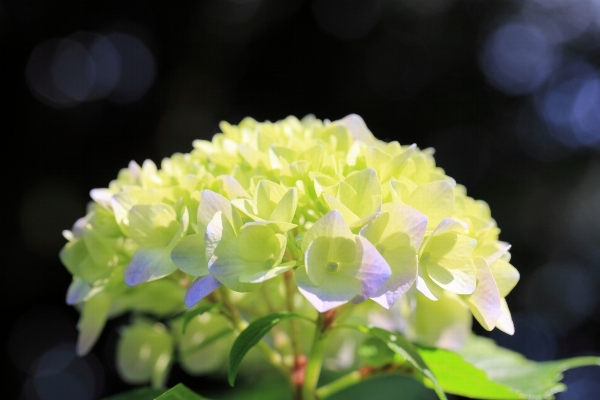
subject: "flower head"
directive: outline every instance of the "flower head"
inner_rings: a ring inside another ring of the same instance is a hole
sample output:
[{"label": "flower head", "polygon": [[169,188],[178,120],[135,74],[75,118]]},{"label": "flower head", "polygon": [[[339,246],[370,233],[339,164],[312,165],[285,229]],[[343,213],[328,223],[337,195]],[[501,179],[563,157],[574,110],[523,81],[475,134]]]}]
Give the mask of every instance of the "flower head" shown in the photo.
[{"label": "flower head", "polygon": [[[378,141],[358,115],[350,115],[338,121],[321,121],[309,116],[301,120],[292,117],[273,123],[246,118],[236,126],[224,122],[212,141],[195,140],[190,154],[176,154],[157,165],[148,159],[140,165],[132,161],[107,188],[93,190],[89,213],[64,234],[68,241],[59,256],[74,278],[67,296],[68,304],[82,304],[82,353],[93,344],[107,318],[133,309],[148,311],[148,303],[157,314],[172,312],[185,305],[192,306],[217,289],[246,293],[284,280],[295,282],[309,305],[322,312],[345,303],[375,302],[387,309],[411,299],[414,316],[421,309],[462,310],[449,313],[451,320],[465,321],[463,310],[469,310],[486,330],[496,327],[511,334],[514,329],[505,299],[520,277],[510,262],[509,245],[498,240],[499,231],[486,203],[467,197],[465,188],[459,185],[434,163],[433,150]],[[441,324],[412,330],[431,338],[453,324]]]}]

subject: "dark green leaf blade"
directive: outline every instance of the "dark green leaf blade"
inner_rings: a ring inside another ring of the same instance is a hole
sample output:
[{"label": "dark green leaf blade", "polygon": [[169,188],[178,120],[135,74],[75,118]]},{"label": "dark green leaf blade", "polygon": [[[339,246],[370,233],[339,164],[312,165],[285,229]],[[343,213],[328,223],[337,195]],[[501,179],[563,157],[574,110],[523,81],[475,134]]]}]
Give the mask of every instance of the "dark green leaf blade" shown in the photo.
[{"label": "dark green leaf blade", "polygon": [[156,400],[210,400],[197,394],[191,390],[181,383],[170,389],[155,399]]},{"label": "dark green leaf blade", "polygon": [[156,389],[145,387],[136,389],[105,398],[102,400],[153,400],[157,397],[164,393],[164,389]]},{"label": "dark green leaf blade", "polygon": [[250,323],[246,329],[242,331],[235,341],[230,352],[229,363],[228,381],[232,387],[240,365],[244,357],[250,349],[260,342],[261,339],[276,325],[283,320],[290,318],[300,318],[312,321],[307,317],[297,314],[286,312],[276,312],[257,319]]}]

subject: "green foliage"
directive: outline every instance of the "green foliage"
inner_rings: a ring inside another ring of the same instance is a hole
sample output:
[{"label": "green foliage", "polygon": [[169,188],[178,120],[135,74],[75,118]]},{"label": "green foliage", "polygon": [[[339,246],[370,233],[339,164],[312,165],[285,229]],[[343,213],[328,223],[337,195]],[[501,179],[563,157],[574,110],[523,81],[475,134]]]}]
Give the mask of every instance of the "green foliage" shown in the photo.
[{"label": "green foliage", "polygon": [[310,320],[307,317],[297,314],[285,312],[280,312],[267,315],[257,319],[250,323],[246,329],[242,331],[234,343],[231,350],[229,358],[229,365],[228,382],[233,386],[240,364],[244,357],[251,348],[257,345],[264,336],[276,325],[283,320],[290,318],[300,318]]},{"label": "green foliage", "polygon": [[517,353],[497,346],[492,340],[476,336],[472,336],[464,347],[455,353],[446,350],[420,347],[419,353],[437,377],[442,387],[446,392],[474,398],[490,399],[539,399],[552,398],[553,394],[564,391],[567,387],[560,382],[563,372],[569,369],[589,365],[600,365],[600,357],[580,357],[563,360],[547,362],[536,362],[529,360]]},{"label": "green foliage", "polygon": [[390,350],[404,358],[408,363],[432,382],[435,391],[440,399],[445,400],[446,397],[442,389],[435,376],[421,357],[415,346],[400,334],[390,332],[379,328],[373,327],[360,326],[358,329],[375,337],[383,341]]},{"label": "green foliage", "polygon": [[401,335],[385,331],[378,328],[356,327],[362,331],[371,334],[359,348],[358,353],[367,366],[385,371],[407,373],[401,369],[389,368],[393,365],[402,364],[405,360],[430,379],[432,383],[425,381],[426,386],[448,393],[472,398],[489,400],[530,399],[542,399],[553,398],[554,394],[565,390],[566,386],[560,382],[564,371],[581,366],[600,365],[600,357],[581,357],[549,362],[535,362],[527,359],[519,354],[497,346],[492,340],[472,335],[464,347],[457,352],[425,346],[414,346]]},{"label": "green foliage", "polygon": [[163,394],[157,397],[155,400],[210,400],[197,394],[188,388],[184,385],[180,383],[167,391]]}]

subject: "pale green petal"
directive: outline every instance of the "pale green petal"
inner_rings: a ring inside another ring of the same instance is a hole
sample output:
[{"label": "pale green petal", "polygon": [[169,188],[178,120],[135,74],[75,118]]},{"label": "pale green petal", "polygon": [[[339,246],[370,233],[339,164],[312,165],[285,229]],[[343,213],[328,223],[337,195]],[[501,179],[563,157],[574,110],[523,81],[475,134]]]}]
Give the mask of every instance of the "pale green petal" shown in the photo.
[{"label": "pale green petal", "polygon": [[280,275],[290,270],[295,266],[296,262],[291,260],[290,262],[285,263],[269,269],[260,271],[255,273],[247,274],[242,274],[240,278],[240,282],[256,283],[260,283]]},{"label": "pale green petal", "polygon": [[398,174],[404,167],[407,163],[410,158],[417,148],[416,144],[412,144],[404,150],[399,154],[393,157],[391,161],[386,165],[386,169],[389,169],[388,176],[394,176]]},{"label": "pale green petal", "polygon": [[232,228],[234,232],[237,232],[241,226],[241,219],[237,211],[228,199],[219,194],[209,190],[203,190],[198,209],[197,219],[198,223],[198,233],[205,233],[206,228],[213,218],[215,214],[220,211],[229,223],[225,225],[228,228]]},{"label": "pale green petal", "polygon": [[330,210],[336,210],[340,212],[346,221],[349,225],[355,223],[361,219],[343,203],[339,200],[332,196],[324,192],[323,198]]},{"label": "pale green petal", "polygon": [[129,226],[128,215],[129,211],[133,206],[136,202],[135,198],[131,194],[125,193],[118,193],[113,196],[110,200],[110,205],[115,215],[115,219],[124,233],[128,235],[129,233],[128,224]]},{"label": "pale green petal", "polygon": [[412,207],[426,215],[428,219],[428,229],[433,229],[445,218],[451,217],[454,211],[454,194],[453,187],[450,182],[444,180],[425,184],[418,187],[412,192],[406,203]]},{"label": "pale green petal", "polygon": [[433,301],[439,300],[442,296],[443,292],[442,288],[437,285],[428,275],[424,268],[418,267],[418,273],[416,283],[416,289],[428,298]]},{"label": "pale green petal", "polygon": [[477,270],[471,258],[472,252],[476,245],[476,241],[466,236],[453,233],[445,233],[443,234],[434,236],[429,243],[421,258],[420,266],[425,268],[429,277],[441,287],[452,292],[459,294],[469,294],[475,291]]},{"label": "pale green petal", "polygon": [[60,259],[63,264],[68,270],[72,275],[78,276],[79,266],[88,256],[88,251],[85,243],[83,239],[76,239],[65,244],[65,245],[61,250],[59,254]]},{"label": "pale green petal", "polygon": [[350,207],[354,207],[353,201],[358,195],[357,191],[345,180],[338,182],[336,198],[346,204]]},{"label": "pale green petal", "polygon": [[205,242],[203,234],[192,234],[181,239],[173,249],[171,253],[171,258],[175,265],[182,271],[194,276],[203,276],[208,274],[208,268],[205,256]]},{"label": "pale green petal", "polygon": [[422,260],[432,259],[450,269],[459,268],[464,264],[466,259],[470,259],[477,243],[476,240],[464,235],[451,232],[433,236],[429,242],[427,247],[423,253]]},{"label": "pale green petal", "polygon": [[466,301],[470,308],[474,316],[477,320],[486,330],[490,331],[496,326],[496,322],[501,314],[501,300],[496,283],[489,267],[483,258],[478,257],[474,259],[477,269],[477,285],[475,290],[471,295],[465,296]]},{"label": "pale green petal", "polygon": [[316,238],[320,236],[330,237],[345,237],[353,240],[353,236],[352,232],[345,221],[342,215],[339,211],[333,210],[326,214],[314,224],[311,228],[307,230],[303,237],[302,246],[302,251],[305,252],[309,244]]},{"label": "pale green petal", "polygon": [[320,236],[310,243],[305,253],[306,272],[309,278],[314,285],[319,286],[322,284],[327,268],[329,249],[330,251],[330,244],[331,238]]},{"label": "pale green petal", "polygon": [[286,193],[281,199],[268,219],[268,220],[273,221],[279,221],[284,222],[291,223],[295,214],[298,201],[298,194],[296,188],[292,188],[286,192]]},{"label": "pale green petal", "polygon": [[315,192],[318,198],[323,193],[327,193],[332,195],[336,194],[328,189],[339,182],[335,179],[327,175],[319,175],[313,174],[312,176],[314,183]]},{"label": "pale green petal", "polygon": [[390,219],[390,212],[384,211],[379,213],[375,218],[360,230],[360,235],[368,239],[372,244],[378,244],[380,241],[384,232],[385,231]]},{"label": "pale green petal", "polygon": [[377,195],[381,196],[382,192],[381,189],[381,185],[377,176],[377,172],[372,168],[368,168],[361,171],[356,171],[351,173],[346,177],[345,182],[353,188],[359,198],[360,199],[364,199],[370,196]]},{"label": "pale green petal", "polygon": [[104,294],[100,294],[91,298],[84,304],[78,324],[79,335],[76,350],[78,355],[82,356],[88,353],[95,343],[103,330],[112,302],[112,298],[108,295]]},{"label": "pale green petal", "polygon": [[389,154],[380,149],[370,146],[364,153],[366,161],[368,167],[375,169],[379,173],[382,180],[386,180],[391,172],[390,169],[390,162],[392,158]]},{"label": "pale green petal", "polygon": [[176,233],[167,247],[172,250],[177,243],[187,234],[188,228],[190,224],[189,217],[189,213],[187,207],[184,207],[182,215],[180,221],[180,225]]},{"label": "pale green petal", "polygon": [[[285,193],[285,189],[276,183],[266,180],[260,180],[254,192],[253,204],[256,211],[256,215],[261,219],[268,220]],[[283,221],[287,223],[292,221]]]},{"label": "pale green petal", "polygon": [[237,256],[227,257],[225,253],[221,256],[217,256],[218,249],[209,264],[209,273],[215,278],[230,289],[239,292],[248,292],[256,290],[260,288],[263,283],[249,283],[240,281],[240,277],[246,274],[253,274],[263,270],[265,263],[249,262]]},{"label": "pale green petal", "polygon": [[506,253],[512,247],[508,243],[497,241],[486,241],[482,244],[478,243],[478,245],[475,249],[473,254],[473,258],[478,257],[483,257],[488,265],[492,265]]},{"label": "pale green petal", "polygon": [[457,233],[461,234],[466,235],[468,230],[468,225],[458,220],[449,218],[444,218],[440,223],[426,239],[421,246],[419,253],[421,255],[428,247],[430,241],[435,237],[444,233]]},{"label": "pale green petal", "polygon": [[175,210],[169,205],[162,203],[155,203],[151,204],[145,204],[133,206],[128,215],[130,233],[133,240],[139,245],[144,248],[166,247],[177,232],[180,226]]},{"label": "pale green petal", "polygon": [[497,284],[501,297],[506,297],[512,290],[518,282],[520,278],[519,272],[510,264],[502,259],[498,259],[490,268],[494,278]]},{"label": "pale green petal", "polygon": [[230,200],[242,198],[250,199],[251,197],[235,178],[229,175],[221,175],[216,178],[215,186],[218,188],[218,191],[224,194]]},{"label": "pale green petal", "polygon": [[357,241],[356,236],[351,238],[341,237],[334,237],[330,239],[330,245],[329,252],[327,257],[329,261],[339,262],[346,263],[359,262],[357,250],[358,250]]},{"label": "pale green petal", "polygon": [[444,293],[438,301],[432,301],[421,295],[417,295],[417,303],[415,308],[413,332],[408,336],[413,336],[416,341],[426,345],[438,347],[453,350],[460,348],[466,341],[471,333],[472,318],[468,308],[464,306],[460,300],[448,293]]},{"label": "pale green petal", "polygon": [[245,199],[235,199],[230,202],[238,209],[238,210],[247,216],[254,220],[260,220],[260,218],[256,215],[257,211],[253,208],[253,204],[251,200]]},{"label": "pale green petal", "polygon": [[278,233],[284,233],[288,231],[297,227],[297,225],[291,223],[272,221],[252,221],[254,222],[249,222],[243,225],[242,229],[247,225],[260,225],[265,226]]},{"label": "pale green petal", "polygon": [[406,235],[409,242],[403,245],[412,245],[415,249],[419,249],[423,241],[427,226],[427,217],[420,212],[409,206],[400,204],[387,203],[383,205],[382,210],[390,214],[389,221],[383,234],[380,241],[386,249],[392,249],[403,244],[395,235],[400,232]]},{"label": "pale green petal", "polygon": [[411,193],[419,186],[411,180],[401,176],[395,179],[390,181],[389,185],[391,189],[392,196],[392,200],[397,203],[405,203],[409,201]]},{"label": "pale green petal", "polygon": [[258,262],[263,262],[270,258],[272,258],[279,254],[281,244],[278,240],[272,241],[269,239],[276,238],[274,232],[266,226],[262,225],[244,225],[244,228],[240,230],[240,234],[238,238],[238,247],[239,255],[247,261]]},{"label": "pale green petal", "polygon": [[344,274],[332,273],[327,273],[324,278],[322,284],[318,286],[314,285],[308,276],[304,268],[300,268],[296,269],[295,276],[297,285],[299,290],[314,307],[320,312],[324,312],[348,302],[352,299],[359,293],[361,288],[360,281],[356,278]]}]

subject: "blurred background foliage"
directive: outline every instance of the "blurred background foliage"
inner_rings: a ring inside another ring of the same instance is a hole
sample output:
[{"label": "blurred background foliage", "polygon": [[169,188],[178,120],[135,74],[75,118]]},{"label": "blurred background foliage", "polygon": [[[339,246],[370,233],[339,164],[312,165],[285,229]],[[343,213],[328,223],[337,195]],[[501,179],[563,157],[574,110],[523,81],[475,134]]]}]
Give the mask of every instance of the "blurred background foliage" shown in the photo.
[{"label": "blurred background foliage", "polygon": [[[57,259],[64,240],[60,233],[84,214],[90,188],[105,187],[130,160],[159,159],[175,152],[190,152],[193,138],[211,139],[222,119],[236,124],[247,114],[260,121],[314,113],[318,118],[339,119],[352,112],[361,115],[378,138],[435,147],[437,163],[467,188],[470,195],[488,202],[502,232],[501,239],[512,244],[513,263],[520,271],[523,279],[508,299],[516,325],[514,338],[494,330],[491,338],[538,361],[600,352],[600,122],[600,0],[279,0],[128,1],[5,0],[0,5],[3,178],[5,183],[2,201],[6,226],[2,242],[1,286],[3,318],[2,331],[3,397],[21,399],[96,399],[131,388],[118,379],[114,356],[117,338],[128,317],[111,321],[91,354],[81,359],[74,355],[77,313],[63,301],[71,277]],[[351,392],[359,398],[431,398],[416,385],[400,386],[387,378]],[[560,400],[590,398],[600,392],[598,369],[582,368],[566,374],[569,391],[558,396]],[[167,383],[182,382],[203,394],[223,398],[227,385],[222,377],[190,378],[176,367]]]}]

